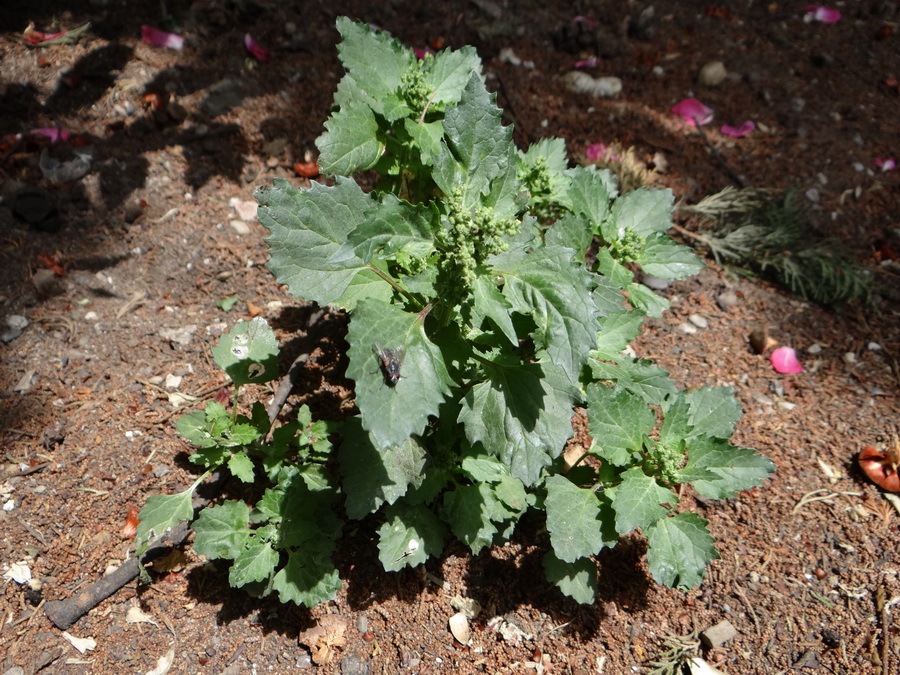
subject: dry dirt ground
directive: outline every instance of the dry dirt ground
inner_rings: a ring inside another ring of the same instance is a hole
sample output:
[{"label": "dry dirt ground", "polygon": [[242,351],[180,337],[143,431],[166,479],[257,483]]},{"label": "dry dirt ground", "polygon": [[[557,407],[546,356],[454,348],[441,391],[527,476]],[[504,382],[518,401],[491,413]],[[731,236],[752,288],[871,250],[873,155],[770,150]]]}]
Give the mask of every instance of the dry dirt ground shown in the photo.
[{"label": "dry dirt ground", "polygon": [[[285,2],[250,0],[143,3],[109,0],[64,3],[6,0],[0,8],[0,176],[6,196],[27,195],[22,207],[32,224],[0,205],[0,313],[27,317],[24,333],[0,345],[1,567],[24,561],[40,584],[39,592],[6,580],[0,586],[0,673],[148,673],[169,652],[176,673],[320,672],[325,673],[645,673],[678,638],[728,620],[738,633],[721,647],[693,651],[726,673],[900,673],[898,510],[855,468],[855,454],[898,420],[898,307],[888,287],[898,279],[888,262],[898,222],[898,171],[880,172],[873,160],[900,153],[897,80],[900,75],[897,3],[868,0],[842,2],[839,23],[804,22],[807,1],[642,2]],[[306,401],[320,419],[335,419],[351,411],[343,359],[342,318],[329,314],[308,328],[309,309],[286,294],[266,271],[265,229],[253,220],[245,223],[230,205],[279,175],[303,185],[292,166],[314,152],[339,74],[334,23],[340,13],[379,25],[410,46],[474,44],[522,145],[548,135],[565,137],[574,159],[591,143],[619,141],[657,168],[654,179],[690,203],[733,183],[810,190],[810,218],[886,287],[872,307],[825,308],[806,303],[765,282],[738,280],[715,266],[664,291],[674,305],[664,319],[651,321],[635,349],[670,370],[681,387],[732,384],[745,409],[736,440],[773,458],[778,470],[763,486],[725,503],[685,502],[709,520],[721,554],[700,588],[686,592],[659,587],[648,577],[640,536],[600,555],[600,591],[594,606],[576,606],[544,581],[540,561],[547,542],[528,522],[510,545],[472,557],[458,544],[420,571],[384,574],[377,561],[371,523],[348,529],[338,557],[343,589],[335,601],[312,610],[252,599],[228,586],[226,572],[200,559],[188,545],[148,587],[131,582],[80,619],[68,633],[97,643],[81,654],[48,619],[41,603],[73,597],[131,554],[132,542],[120,534],[128,513],[152,494],[181,491],[194,477],[173,422],[227,385],[209,355],[217,335],[253,312],[267,317],[285,348],[285,366],[302,350],[312,354],[287,409]],[[613,101],[568,93],[559,78],[581,57],[602,57],[590,74],[620,76],[624,91]],[[805,372],[781,376],[747,342],[758,325],[800,352]],[[346,631],[330,662],[316,666],[297,635],[323,621],[342,621]],[[476,598],[483,607],[469,647],[455,642],[446,627],[453,595]],[[49,183],[39,168],[42,149],[63,161],[92,146],[91,172],[77,180]],[[705,138],[674,123],[671,105],[693,94],[716,111]],[[77,44],[29,48],[21,37],[29,22],[50,34],[89,22],[93,25]],[[140,41],[142,23],[175,30],[186,38],[183,51],[150,46]],[[697,84],[698,69],[720,59],[730,75],[717,87]],[[55,127],[71,131],[70,142],[51,146],[22,131]],[[596,37],[561,32],[578,14],[601,23]],[[255,62],[242,48],[246,31],[273,53],[268,63]],[[754,119],[760,129],[735,141],[717,130]],[[181,377],[176,390],[200,399],[173,409],[171,376]],[[729,289],[739,302],[723,309],[716,299]],[[519,630],[497,631],[488,620],[498,616]],[[138,606],[153,623],[125,621]],[[239,300],[227,314],[216,303],[233,295]],[[522,63],[499,59],[508,47]],[[692,314],[705,327],[686,332]]]}]

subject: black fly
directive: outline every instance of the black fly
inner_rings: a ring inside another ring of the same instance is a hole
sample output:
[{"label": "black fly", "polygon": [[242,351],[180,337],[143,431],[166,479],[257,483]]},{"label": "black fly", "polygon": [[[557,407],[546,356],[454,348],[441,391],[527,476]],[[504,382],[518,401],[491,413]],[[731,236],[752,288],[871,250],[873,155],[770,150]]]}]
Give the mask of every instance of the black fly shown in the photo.
[{"label": "black fly", "polygon": [[385,384],[394,388],[401,378],[400,370],[403,358],[403,347],[395,349],[385,348],[374,344],[373,348],[381,363],[381,367],[383,371],[385,379]]}]

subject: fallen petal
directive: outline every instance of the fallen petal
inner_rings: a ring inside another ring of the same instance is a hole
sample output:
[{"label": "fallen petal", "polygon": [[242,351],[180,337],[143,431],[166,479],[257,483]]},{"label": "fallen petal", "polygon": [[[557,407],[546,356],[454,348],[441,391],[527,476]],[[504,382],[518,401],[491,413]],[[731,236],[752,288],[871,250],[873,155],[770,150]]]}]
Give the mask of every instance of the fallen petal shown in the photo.
[{"label": "fallen petal", "polygon": [[739,138],[747,135],[756,129],[755,122],[748,120],[736,127],[727,125],[723,125],[720,130],[723,134],[736,138]]},{"label": "fallen petal", "polygon": [[881,169],[881,171],[889,171],[895,169],[897,165],[895,159],[891,157],[887,158],[875,158],[874,162],[877,167]]},{"label": "fallen petal", "polygon": [[575,68],[595,68],[600,62],[600,58],[593,56],[583,60],[576,61],[574,65]]},{"label": "fallen petal", "polygon": [[61,141],[67,141],[69,138],[69,133],[67,130],[54,128],[37,128],[30,131],[32,134],[44,136],[50,139],[53,144]]},{"label": "fallen petal", "polygon": [[714,111],[695,98],[688,98],[673,106],[671,110],[675,114],[683,118],[689,126],[705,125],[713,119],[713,112]]},{"label": "fallen petal", "polygon": [[245,35],[244,42],[245,47],[250,54],[259,61],[264,62],[268,61],[270,57],[270,50],[264,49],[256,43],[249,33]]},{"label": "fallen petal", "polygon": [[596,143],[588,146],[585,150],[586,157],[590,162],[603,160],[610,161],[619,161],[619,158],[611,153],[611,148],[607,145],[603,143]]},{"label": "fallen petal", "polygon": [[573,17],[572,21],[575,23],[585,23],[592,28],[596,28],[598,26],[598,22],[594,20],[588,18],[580,15]]},{"label": "fallen petal", "polygon": [[432,55],[436,52],[429,48],[414,48],[413,50],[414,54],[419,61],[424,60],[428,55]]},{"label": "fallen petal", "polygon": [[841,13],[839,10],[819,5],[809,5],[806,9],[809,20],[817,21],[825,23],[835,23],[841,19]]},{"label": "fallen petal", "polygon": [[141,28],[143,42],[153,45],[162,46],[178,50],[183,49],[184,38],[178,35],[160,30],[148,25],[142,25]]},{"label": "fallen petal", "polygon": [[802,372],[803,368],[796,355],[796,351],[792,348],[788,347],[781,347],[773,351],[770,357],[770,361],[777,372],[783,374],[794,374]]}]

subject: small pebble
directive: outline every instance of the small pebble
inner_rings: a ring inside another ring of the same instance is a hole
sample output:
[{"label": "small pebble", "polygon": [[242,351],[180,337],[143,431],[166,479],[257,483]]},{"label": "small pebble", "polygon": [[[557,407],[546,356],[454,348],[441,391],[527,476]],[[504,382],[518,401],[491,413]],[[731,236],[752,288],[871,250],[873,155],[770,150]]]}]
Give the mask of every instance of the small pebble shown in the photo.
[{"label": "small pebble", "polygon": [[700,639],[707,648],[713,648],[720,647],[737,635],[737,631],[733,625],[727,620],[723,620],[717,624],[704,630],[700,634]]},{"label": "small pebble", "polygon": [[867,346],[867,349],[871,351],[878,351],[882,349],[882,347],[879,343],[875,342],[869,342]]},{"label": "small pebble", "polygon": [[820,194],[819,190],[815,188],[812,188],[806,191],[805,195],[808,201],[812,203],[818,203],[820,200]]},{"label": "small pebble", "polygon": [[784,396],[784,384],[782,380],[774,380],[769,382],[769,391],[777,396],[782,397]]},{"label": "small pebble", "polygon": [[797,407],[797,404],[785,401],[781,401],[778,403],[778,407],[785,410],[790,411]]},{"label": "small pebble", "polygon": [[642,279],[642,283],[649,288],[656,290],[664,290],[671,286],[671,280],[662,279],[651,275],[645,274]]},{"label": "small pebble", "polygon": [[717,296],[717,303],[721,309],[726,309],[737,306],[739,302],[738,295],[734,292],[729,290],[723,292]]},{"label": "small pebble", "polygon": [[689,335],[697,333],[697,328],[689,323],[684,322],[678,325],[678,329],[685,333]]},{"label": "small pebble", "polygon": [[246,235],[250,233],[250,229],[247,223],[237,219],[233,219],[229,221],[230,227],[239,235]]},{"label": "small pebble", "polygon": [[708,320],[704,317],[697,314],[693,314],[688,317],[689,322],[700,329],[704,329],[708,327]]},{"label": "small pebble", "polygon": [[844,362],[848,364],[853,364],[857,363],[857,355],[853,352],[846,352],[843,356]]},{"label": "small pebble", "polygon": [[821,345],[814,343],[807,348],[807,353],[814,355],[822,352],[823,348]]},{"label": "small pebble", "polygon": [[712,61],[705,64],[700,70],[698,76],[698,81],[701,85],[713,87],[717,86],[725,80],[728,74],[724,64],[720,61]]},{"label": "small pebble", "polygon": [[854,162],[852,165],[853,170],[857,172],[862,172],[865,170],[865,166],[862,163],[858,162]]}]

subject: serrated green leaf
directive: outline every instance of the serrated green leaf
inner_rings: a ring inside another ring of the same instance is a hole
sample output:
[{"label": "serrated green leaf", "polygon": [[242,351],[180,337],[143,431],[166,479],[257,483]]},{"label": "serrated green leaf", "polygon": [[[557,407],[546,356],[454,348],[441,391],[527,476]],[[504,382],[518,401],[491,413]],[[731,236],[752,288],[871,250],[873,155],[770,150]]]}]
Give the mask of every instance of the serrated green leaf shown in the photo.
[{"label": "serrated green leaf", "polygon": [[556,556],[565,562],[574,563],[580,558],[598,554],[603,547],[615,546],[619,538],[614,528],[614,514],[608,500],[602,499],[592,490],[581,488],[562,476],[550,476],[545,481],[547,493],[544,503],[547,515],[547,528],[550,534],[552,547]]},{"label": "serrated green leaf", "polygon": [[707,521],[690,512],[683,512],[673,517],[660,520],[646,531],[649,546],[647,556],[649,569],[654,579],[659,583],[672,587],[687,589],[699,585],[704,578],[707,564],[720,557],[714,546],[714,541],[707,530]]},{"label": "serrated green leaf", "polygon": [[500,481],[493,486],[496,498],[506,507],[511,516],[516,517],[522,514],[527,508],[532,501],[525,489],[523,483],[519,480],[510,476],[503,476]]},{"label": "serrated green leaf", "polygon": [[409,438],[399,445],[377,450],[362,427],[358,418],[345,422],[339,456],[343,478],[343,490],[346,496],[345,510],[350,518],[360,519],[376,511],[385,503],[392,504],[406,493],[410,487],[418,488],[424,479],[425,451],[416,438]]},{"label": "serrated green leaf", "polygon": [[330,547],[340,532],[342,523],[333,510],[337,500],[336,490],[332,489],[311,490],[301,475],[296,475],[285,487],[285,498],[282,505],[281,547],[308,547],[312,545],[324,545],[326,541]]},{"label": "serrated green leaf", "polygon": [[337,28],[343,39],[338,46],[340,60],[348,73],[366,93],[375,111],[381,113],[391,122],[410,113],[400,95],[403,75],[417,66],[414,54],[395,39],[381,31],[371,29],[369,25],[340,16],[337,21]]},{"label": "serrated green leaf", "polygon": [[390,193],[379,196],[378,201],[373,202],[365,220],[358,225],[349,235],[347,243],[334,253],[331,260],[337,264],[346,260],[359,259],[367,262],[374,258],[385,258],[401,250],[405,251],[415,257],[426,257],[434,251],[433,241],[438,219],[438,215],[434,207],[422,204],[413,204],[399,199]]},{"label": "serrated green leaf", "polygon": [[490,258],[488,262],[494,273],[503,276],[505,282],[503,293],[510,301],[515,311],[532,316],[538,328],[533,335],[538,347],[545,349],[553,363],[562,368],[572,382],[577,380],[590,349],[594,346],[599,325],[597,312],[591,293],[591,275],[585,268],[573,262],[571,249],[556,247],[543,247],[529,253],[518,249]]},{"label": "serrated green leaf", "polygon": [[558,587],[562,593],[582,604],[593,604],[598,591],[597,572],[596,564],[589,558],[580,558],[571,563],[560,560],[551,550],[543,557],[543,565],[547,579]]},{"label": "serrated green leaf", "polygon": [[248,321],[239,321],[229,333],[222,336],[218,345],[211,350],[216,363],[227,373],[237,387],[250,383],[263,383],[277,378],[279,374],[278,356],[279,350],[276,336],[263,317],[256,317]]},{"label": "serrated green leaf", "polygon": [[591,357],[601,360],[614,360],[620,357],[621,353],[640,332],[645,317],[644,313],[638,310],[630,310],[609,315],[600,319],[600,330],[597,336],[596,349],[590,353]]},{"label": "serrated green leaf", "polygon": [[496,499],[490,486],[483,483],[474,485],[460,486],[444,495],[443,504],[444,520],[448,522],[455,536],[470,548],[473,554],[477,555],[482,549],[491,545],[498,531],[491,518],[496,508]]},{"label": "serrated green leaf", "polygon": [[585,254],[592,242],[593,234],[584,217],[568,214],[555,221],[547,230],[543,239],[547,247],[560,246],[574,250],[573,259],[579,264],[583,264]]},{"label": "serrated green leaf", "polygon": [[672,226],[673,194],[670,189],[664,189],[641,187],[617,198],[613,204],[610,216],[615,230],[613,240],[621,239],[626,229],[630,230],[643,237],[648,238],[657,233],[664,232]]},{"label": "serrated green leaf", "polygon": [[683,392],[679,391],[676,395],[668,400],[665,409],[665,414],[659,432],[659,443],[675,451],[683,453],[685,440],[690,436],[691,430],[689,406]]},{"label": "serrated green leaf", "polygon": [[658,484],[655,478],[645,475],[639,467],[634,467],[621,474],[622,483],[615,489],[612,499],[612,506],[616,513],[615,528],[618,533],[625,534],[637,528],[645,529],[668,515],[670,509],[662,504],[667,504],[674,507],[679,500],[673,491]]},{"label": "serrated green leaf", "polygon": [[405,566],[414,567],[424,563],[429,558],[439,556],[443,548],[443,542],[446,535],[446,528],[442,521],[428,508],[422,505],[397,504],[387,511],[387,519],[378,530],[379,540],[379,558],[385,571],[396,571]]},{"label": "serrated green leaf", "polygon": [[433,179],[444,194],[452,194],[456,188],[462,189],[462,204],[464,208],[473,208],[481,204],[481,195],[489,192],[491,180],[507,171],[512,141],[512,129],[501,125],[502,111],[494,104],[492,96],[488,93],[479,75],[472,74],[464,90],[460,103],[446,112],[444,122],[445,138],[442,142],[442,152],[434,164]]},{"label": "serrated green leaf", "polygon": [[614,258],[609,249],[605,247],[601,247],[598,251],[596,257],[596,272],[606,278],[611,284],[617,288],[622,289],[626,288],[634,280],[634,273]]},{"label": "serrated green leaf", "polygon": [[194,550],[199,554],[214,559],[236,559],[246,547],[251,531],[248,526],[250,515],[249,507],[242,501],[228,500],[219,505],[203,509],[192,527],[195,533]]},{"label": "serrated green leaf", "polygon": [[427,166],[433,165],[440,153],[442,147],[440,142],[444,131],[442,121],[426,122],[420,122],[406,117],[403,121],[403,128],[409,135],[420,156],[420,161]]},{"label": "serrated green leaf", "polygon": [[176,428],[179,434],[194,445],[203,448],[209,448],[217,445],[217,440],[213,438],[209,431],[207,420],[206,412],[203,410],[185,414],[179,417],[176,423]]},{"label": "serrated green leaf", "polygon": [[624,389],[641,397],[648,403],[662,406],[668,396],[675,394],[677,390],[667,371],[647,360],[636,360],[619,357],[618,363],[612,364],[593,360],[589,362],[594,379],[614,382],[617,388]]},{"label": "serrated green leaf", "polygon": [[518,338],[510,314],[513,305],[499,290],[489,275],[481,274],[476,277],[472,292],[472,320],[476,326],[481,324],[485,318],[489,318],[501,331],[507,338],[513,346],[518,346]]},{"label": "serrated green leaf", "polygon": [[317,162],[320,171],[326,176],[346,176],[373,168],[385,151],[385,143],[380,139],[378,123],[370,107],[364,103],[354,102],[333,113],[325,123],[326,131],[315,140],[315,144],[320,153]]},{"label": "serrated green leaf", "polygon": [[683,279],[698,273],[705,267],[705,263],[689,247],[675,243],[667,236],[649,237],[645,242],[636,261],[642,268],[645,273],[664,279],[678,280]]},{"label": "serrated green leaf", "polygon": [[278,592],[280,600],[285,603],[290,601],[309,608],[334,599],[342,585],[338,572],[330,558],[330,552],[324,552],[311,545],[302,550],[288,552],[288,561],[273,579],[273,589]]},{"label": "serrated green leaf", "polygon": [[240,587],[250,583],[268,580],[273,574],[279,561],[279,554],[268,541],[263,541],[256,537],[251,537],[244,549],[233,562],[229,571],[229,582],[232,587]]},{"label": "serrated green leaf", "polygon": [[600,318],[608,316],[626,311],[625,306],[625,298],[620,288],[603,276],[595,275],[593,280],[594,284],[592,296]]},{"label": "serrated green leaf", "polygon": [[474,47],[466,45],[455,51],[444,50],[434,55],[426,62],[425,81],[432,94],[431,99],[433,105],[454,104],[459,101],[466,86],[473,75],[481,77],[481,62]]},{"label": "serrated green leaf", "polygon": [[[358,304],[352,316],[347,338],[350,345],[347,376],[356,381],[356,403],[361,413],[363,427],[369,431],[377,448],[384,448],[400,445],[412,435],[422,433],[430,415],[437,415],[438,407],[450,390],[451,380],[444,363],[440,349],[426,338],[419,315],[406,312],[395,305],[373,300],[366,300]],[[385,348],[391,350],[400,365],[400,378],[393,386],[387,382],[381,356]]]},{"label": "serrated green leaf", "polygon": [[584,166],[571,172],[571,180],[567,188],[567,200],[573,212],[587,219],[591,233],[602,235],[604,241],[611,242],[618,239],[612,226],[607,224],[607,220],[610,210],[610,196],[607,191],[606,182],[603,176],[598,172]]},{"label": "serrated green leaf", "polygon": [[707,470],[717,475],[716,479],[702,480],[695,480],[692,485],[700,495],[713,499],[732,498],[736,492],[759,486],[775,469],[774,463],[768,458],[750,449],[733,446],[723,440],[700,436],[688,440],[688,461],[684,471]]},{"label": "serrated green leaf", "polygon": [[495,457],[481,454],[482,455],[468,456],[463,459],[461,466],[463,473],[475,482],[495,483],[510,475],[508,467]]},{"label": "serrated green leaf", "polygon": [[543,138],[533,143],[524,151],[518,151],[518,174],[522,176],[527,174],[530,168],[537,166],[540,161],[543,165],[550,180],[549,187],[549,193],[539,195],[541,200],[559,204],[564,207],[571,210],[571,203],[568,197],[568,188],[572,178],[567,171],[569,165],[564,138]]},{"label": "serrated green leaf", "polygon": [[632,455],[642,449],[646,438],[655,425],[656,421],[655,415],[644,400],[634,394],[598,383],[593,383],[586,390],[588,423],[593,442],[591,452],[617,466],[625,466],[633,461]]},{"label": "serrated green leaf", "polygon": [[651,289],[643,284],[631,283],[626,288],[628,295],[628,299],[632,306],[642,311],[649,316],[655,318],[661,318],[663,314],[670,306],[669,300],[657,294]]},{"label": "serrated green leaf", "polygon": [[571,420],[573,403],[578,393],[560,369],[549,363],[532,363],[509,366],[497,363],[487,365],[488,380],[475,385],[465,396],[459,418],[471,443],[481,442],[487,452],[498,457],[509,466],[511,475],[530,487],[537,480],[543,468],[559,455],[566,441],[572,434]]},{"label": "serrated green leaf", "polygon": [[743,414],[741,405],[734,395],[733,387],[715,387],[705,386],[697,390],[684,394],[685,398],[690,405],[690,422],[693,428],[692,436],[704,435],[724,439],[730,438],[737,423]]},{"label": "serrated green leaf", "polygon": [[140,521],[137,528],[136,541],[136,547],[139,555],[152,540],[185,521],[190,520],[193,516],[192,500],[193,486],[186,491],[173,495],[153,495],[148,498],[138,517]]},{"label": "serrated green leaf", "polygon": [[[279,283],[285,284],[294,296],[324,305],[339,300],[353,282],[369,284],[376,283],[390,292],[390,288],[384,281],[373,279],[373,274],[364,261],[355,258],[336,263],[329,260],[344,244],[353,230],[364,221],[372,202],[354,181],[340,176],[332,188],[314,182],[308,190],[300,191],[281,179],[275,179],[272,187],[259,187],[254,194],[261,205],[258,214],[260,222],[272,232],[266,240],[269,246],[270,258],[267,266]],[[353,304],[344,301],[340,306],[352,310]],[[362,280],[358,279],[363,273],[369,275]]]},{"label": "serrated green leaf", "polygon": [[228,467],[230,472],[241,481],[245,483],[252,483],[254,480],[254,462],[248,457],[246,453],[241,451],[232,454],[228,461]]}]

